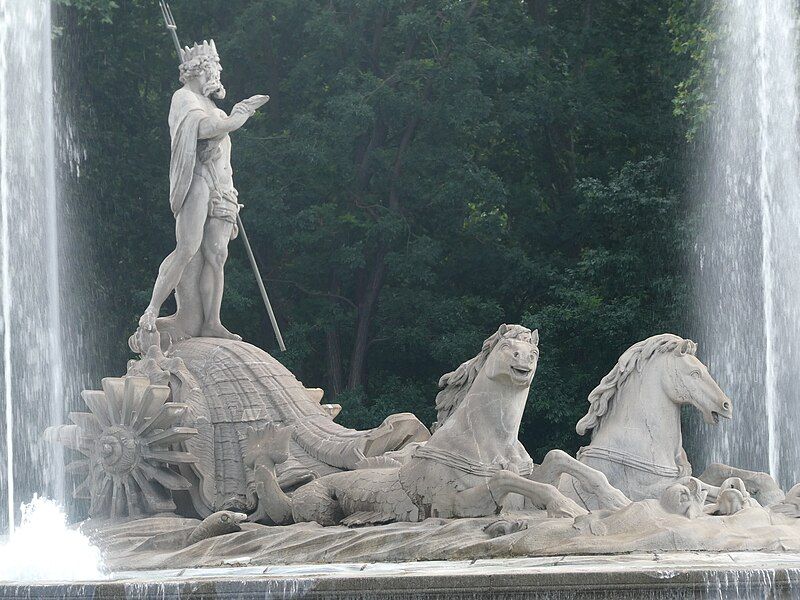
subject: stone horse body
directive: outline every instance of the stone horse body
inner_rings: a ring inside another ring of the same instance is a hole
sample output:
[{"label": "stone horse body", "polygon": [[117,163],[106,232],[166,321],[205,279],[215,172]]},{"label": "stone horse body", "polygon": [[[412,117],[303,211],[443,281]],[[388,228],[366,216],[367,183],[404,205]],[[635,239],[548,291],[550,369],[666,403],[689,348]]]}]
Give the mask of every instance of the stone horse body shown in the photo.
[{"label": "stone horse body", "polygon": [[280,524],[313,520],[324,525],[360,525],[399,521],[418,521],[432,516],[446,518],[491,516],[505,509],[518,509],[529,506],[545,509],[550,516],[573,517],[587,512],[555,487],[564,472],[571,473],[600,505],[616,509],[630,502],[623,494],[611,487],[603,474],[582,464],[560,451],[552,451],[541,465],[535,465],[518,439],[519,427],[538,359],[538,333],[517,325],[502,327],[484,343],[480,354],[440,380],[445,389],[437,396],[438,422],[431,439],[408,452],[395,453],[395,458],[363,461],[365,468],[324,476],[300,487],[290,498],[275,482],[274,465],[283,459],[285,452],[276,441],[282,437],[271,431],[267,437],[253,431],[253,451],[250,461],[256,473],[259,509],[254,519]]},{"label": "stone horse body", "polygon": [[[708,369],[695,357],[697,346],[693,341],[671,334],[660,334],[637,343],[625,351],[611,371],[589,395],[590,410],[577,424],[576,429],[581,436],[591,431],[591,443],[580,450],[577,456],[579,461],[605,473],[610,483],[633,500],[658,498],[666,488],[692,474],[692,469],[682,445],[681,406],[687,404],[700,410],[706,423],[717,424],[719,417],[732,418],[732,403],[710,375]],[[570,481],[561,484],[561,489],[580,501],[583,497],[579,484]],[[589,502],[579,501],[583,506],[592,507]]]}]

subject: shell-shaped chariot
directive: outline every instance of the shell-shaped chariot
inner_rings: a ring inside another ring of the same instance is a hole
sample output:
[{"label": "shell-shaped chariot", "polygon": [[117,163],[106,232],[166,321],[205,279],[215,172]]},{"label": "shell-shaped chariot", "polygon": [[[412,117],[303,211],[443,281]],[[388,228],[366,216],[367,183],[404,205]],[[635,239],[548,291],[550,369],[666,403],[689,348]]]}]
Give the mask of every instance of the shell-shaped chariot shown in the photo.
[{"label": "shell-shaped chariot", "polygon": [[248,433],[271,425],[291,428],[289,459],[279,466],[279,483],[286,491],[317,477],[338,471],[355,469],[360,461],[428,439],[430,433],[411,413],[393,414],[372,430],[359,431],[344,427],[333,421],[341,407],[322,403],[322,390],[307,389],[287,368],[263,350],[244,342],[212,338],[192,338],[174,344],[166,354],[153,345],[140,360],[131,361],[124,377],[103,379],[102,391],[87,390],[81,394],[90,412],[70,413],[72,424],[49,427],[44,436],[77,452],[78,458],[68,465],[68,471],[82,476],[73,495],[90,500],[90,515],[101,518],[137,517],[166,512],[197,513],[201,518],[221,509],[252,513],[257,503],[252,469],[245,462]]}]

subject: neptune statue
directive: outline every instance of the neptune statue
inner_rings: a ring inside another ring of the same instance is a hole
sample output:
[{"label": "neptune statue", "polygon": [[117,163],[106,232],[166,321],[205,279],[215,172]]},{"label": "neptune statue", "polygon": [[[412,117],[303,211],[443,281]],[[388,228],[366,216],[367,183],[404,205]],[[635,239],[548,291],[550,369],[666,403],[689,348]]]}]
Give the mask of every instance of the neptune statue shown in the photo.
[{"label": "neptune statue", "polygon": [[[157,330],[171,342],[197,336],[230,339],[242,339],[222,326],[220,312],[224,286],[224,267],[228,253],[228,242],[237,236],[238,195],[233,183],[230,133],[242,127],[255,111],[269,100],[269,96],[257,95],[237,103],[228,115],[216,106],[214,99],[223,99],[227,93],[220,79],[221,67],[215,44],[213,40],[181,49],[180,80],[184,85],[173,94],[168,121],[171,138],[170,187],[170,207],[176,219],[176,248],[161,264],[149,304],[139,322],[139,327],[148,332]],[[163,303],[174,290],[176,294],[177,311],[174,315],[159,319],[158,315]]]}]

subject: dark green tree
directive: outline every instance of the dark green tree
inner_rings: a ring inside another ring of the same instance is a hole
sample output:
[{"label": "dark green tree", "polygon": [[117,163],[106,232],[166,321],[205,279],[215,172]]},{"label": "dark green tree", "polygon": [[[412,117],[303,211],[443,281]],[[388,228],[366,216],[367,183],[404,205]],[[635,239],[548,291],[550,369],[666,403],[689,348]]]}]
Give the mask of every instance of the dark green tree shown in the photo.
[{"label": "dark green tree", "polygon": [[[290,349],[280,357],[308,385],[325,387],[328,398],[344,404],[341,421],[354,426],[371,425],[390,412],[411,410],[430,423],[438,377],[472,356],[502,321],[540,327],[542,357],[524,424],[523,442],[538,454],[555,446],[575,450],[574,424],[585,408],[585,397],[629,344],[669,328],[680,334],[684,283],[679,259],[684,227],[680,162],[687,122],[673,115],[677,83],[689,77],[692,57],[674,52],[676,6],[656,0],[529,0],[522,2],[414,0],[172,0],[183,43],[214,37],[220,50],[230,101],[256,93],[270,93],[272,101],[234,137],[234,169],[245,221]],[[178,84],[175,58],[155,1],[83,0],[60,8],[58,41],[72,94],[81,93],[73,112],[86,155],[77,187],[91,231],[94,272],[101,294],[96,304],[114,308],[106,326],[119,341],[113,355],[121,366],[126,356],[124,342],[144,307],[159,262],[173,245],[173,222],[167,203],[169,142],[166,118],[170,96]],[[235,242],[229,261],[223,319],[247,340],[274,352],[276,347],[244,254]]]}]

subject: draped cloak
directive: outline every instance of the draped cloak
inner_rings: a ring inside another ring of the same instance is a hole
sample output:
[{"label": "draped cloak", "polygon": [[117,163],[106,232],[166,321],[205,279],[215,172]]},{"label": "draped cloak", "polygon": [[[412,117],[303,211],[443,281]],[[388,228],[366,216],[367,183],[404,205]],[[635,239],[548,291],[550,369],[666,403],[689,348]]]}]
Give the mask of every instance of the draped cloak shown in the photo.
[{"label": "draped cloak", "polygon": [[[170,207],[176,217],[184,204],[196,173],[195,168],[197,160],[199,126],[202,120],[209,115],[208,109],[197,95],[185,87],[173,93],[168,120],[171,138],[170,183]],[[191,261],[184,272],[175,290],[177,309],[175,314],[157,319],[157,326],[162,338],[162,345],[167,345],[188,336],[194,337],[200,335],[204,316],[199,287],[199,279],[202,268],[202,256],[199,252]]]},{"label": "draped cloak", "polygon": [[192,182],[197,155],[198,134],[200,122],[208,116],[201,100],[195,93],[185,88],[181,88],[173,94],[168,120],[170,128],[171,142],[170,183],[170,208],[176,216],[181,209],[185,200]]}]

